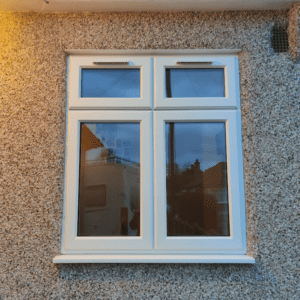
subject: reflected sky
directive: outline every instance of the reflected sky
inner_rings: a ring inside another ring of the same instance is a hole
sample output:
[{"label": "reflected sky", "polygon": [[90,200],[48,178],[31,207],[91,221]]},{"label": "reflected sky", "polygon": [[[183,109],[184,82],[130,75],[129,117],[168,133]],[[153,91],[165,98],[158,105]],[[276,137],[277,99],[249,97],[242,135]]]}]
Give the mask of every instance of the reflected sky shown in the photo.
[{"label": "reflected sky", "polygon": [[[140,123],[102,123],[85,123],[85,124],[99,140],[103,143],[105,147],[113,151],[114,155],[120,158],[128,160],[136,163],[140,163]],[[96,159],[97,151],[92,149],[88,154],[89,155],[88,160]]]},{"label": "reflected sky", "polygon": [[[226,123],[202,123],[198,122],[182,123],[174,123],[175,153],[175,163],[181,168],[194,163],[197,158],[201,164],[200,165],[201,170],[204,171],[220,162],[225,162],[226,160],[225,124]],[[166,143],[166,153],[167,163],[169,163],[169,145],[170,123],[166,123],[165,127]]]},{"label": "reflected sky", "polygon": [[[201,163],[201,170],[204,171],[220,162],[226,162],[225,122],[204,123],[196,122],[188,122],[182,123],[178,122],[174,124],[175,140],[175,162],[181,168],[187,165],[193,164],[197,158]],[[140,163],[140,127],[139,123],[103,123],[85,123],[97,138],[108,148],[112,150],[115,156],[138,163]],[[169,157],[169,136],[170,126],[167,122],[165,126],[166,146],[166,152],[167,164]],[[89,151],[89,160],[94,160],[93,155],[97,156],[97,151],[93,149]]]},{"label": "reflected sky", "polygon": [[225,97],[224,82],[224,69],[166,69],[166,94],[168,98],[175,97],[173,98],[194,97]]},{"label": "reflected sky", "polygon": [[140,98],[140,69],[82,69],[81,80],[81,97],[100,97],[123,98]]}]

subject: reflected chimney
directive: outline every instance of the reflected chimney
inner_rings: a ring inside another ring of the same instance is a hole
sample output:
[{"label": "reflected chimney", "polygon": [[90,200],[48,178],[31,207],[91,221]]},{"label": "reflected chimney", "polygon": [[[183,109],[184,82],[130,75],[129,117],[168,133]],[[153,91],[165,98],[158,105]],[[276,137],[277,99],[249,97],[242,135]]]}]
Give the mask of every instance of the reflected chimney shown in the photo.
[{"label": "reflected chimney", "polygon": [[197,188],[196,188],[198,191],[203,190],[203,173],[200,169],[200,163],[198,159],[197,158],[194,164],[194,176]]},{"label": "reflected chimney", "polygon": [[199,172],[200,170],[200,161],[199,163],[198,159],[196,159],[195,164],[195,172]]}]

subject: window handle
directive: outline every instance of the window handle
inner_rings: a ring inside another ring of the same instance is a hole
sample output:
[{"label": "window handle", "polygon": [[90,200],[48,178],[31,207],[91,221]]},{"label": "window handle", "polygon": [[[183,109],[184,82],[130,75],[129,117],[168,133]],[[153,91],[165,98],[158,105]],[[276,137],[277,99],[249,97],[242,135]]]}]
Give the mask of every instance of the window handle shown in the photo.
[{"label": "window handle", "polygon": [[192,61],[177,61],[176,64],[201,64],[199,65],[207,64],[211,64],[214,62],[205,61],[207,62]]}]

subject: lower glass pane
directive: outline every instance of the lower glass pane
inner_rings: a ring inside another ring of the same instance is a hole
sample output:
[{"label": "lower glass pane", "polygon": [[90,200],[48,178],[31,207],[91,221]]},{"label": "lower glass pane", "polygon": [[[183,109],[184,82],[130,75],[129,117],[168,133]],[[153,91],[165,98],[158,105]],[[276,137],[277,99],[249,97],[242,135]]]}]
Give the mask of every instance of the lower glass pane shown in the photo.
[{"label": "lower glass pane", "polygon": [[80,144],[80,177],[78,211],[78,236],[140,236],[140,123],[81,123]]},{"label": "lower glass pane", "polygon": [[167,173],[166,183],[167,189],[167,236],[229,236],[229,223],[228,200],[227,177],[226,146],[226,138],[225,123],[204,123],[196,122],[182,123],[178,122],[174,123],[168,122],[165,127],[166,141],[166,159],[167,163],[166,167]]}]

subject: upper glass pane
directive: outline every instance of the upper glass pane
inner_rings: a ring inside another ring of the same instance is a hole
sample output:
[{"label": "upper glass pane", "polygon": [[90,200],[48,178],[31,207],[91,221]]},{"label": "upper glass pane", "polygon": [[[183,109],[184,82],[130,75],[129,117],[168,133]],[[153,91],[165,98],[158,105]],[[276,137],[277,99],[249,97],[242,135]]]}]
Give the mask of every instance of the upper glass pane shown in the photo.
[{"label": "upper glass pane", "polygon": [[167,208],[167,236],[229,236],[229,223],[227,177],[225,123],[192,123],[166,123],[166,164]]},{"label": "upper glass pane", "polygon": [[80,152],[80,177],[78,211],[78,236],[140,236],[140,123],[81,123]]},{"label": "upper glass pane", "polygon": [[140,69],[113,69],[82,69],[81,78],[81,97],[84,98],[127,98],[140,98]]},{"label": "upper glass pane", "polygon": [[196,68],[178,69],[174,69],[166,68],[166,94],[167,98],[178,98],[201,97],[225,97],[224,80],[224,69],[200,69]]}]

